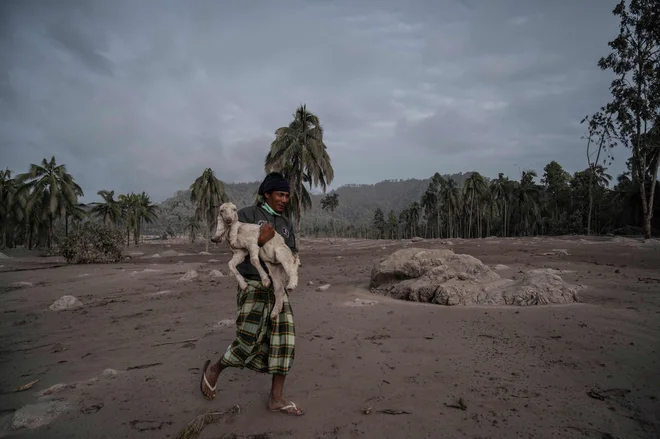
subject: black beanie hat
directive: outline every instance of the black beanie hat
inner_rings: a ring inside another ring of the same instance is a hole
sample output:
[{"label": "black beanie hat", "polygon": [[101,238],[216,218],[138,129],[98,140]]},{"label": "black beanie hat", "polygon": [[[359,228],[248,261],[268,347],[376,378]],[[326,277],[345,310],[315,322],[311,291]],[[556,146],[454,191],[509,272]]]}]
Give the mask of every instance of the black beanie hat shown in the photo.
[{"label": "black beanie hat", "polygon": [[289,181],[279,172],[270,172],[265,178],[259,187],[258,194],[262,196],[266,193],[276,191],[286,192],[289,193],[290,189]]}]

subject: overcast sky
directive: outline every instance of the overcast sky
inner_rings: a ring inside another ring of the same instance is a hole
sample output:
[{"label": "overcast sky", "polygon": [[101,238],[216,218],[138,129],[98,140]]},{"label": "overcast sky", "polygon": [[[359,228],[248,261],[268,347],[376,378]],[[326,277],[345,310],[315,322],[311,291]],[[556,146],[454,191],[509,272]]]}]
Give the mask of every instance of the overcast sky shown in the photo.
[{"label": "overcast sky", "polygon": [[[303,103],[321,119],[335,172],[333,187],[348,183],[372,183],[391,178],[428,178],[434,173],[478,172],[494,178],[499,171],[519,179],[519,169],[534,168],[541,174],[544,165],[555,158],[571,173],[587,166],[580,119],[609,100],[610,73],[599,70],[597,60],[608,53],[607,41],[615,38],[618,24],[611,12],[617,0],[412,0],[280,0],[276,1],[70,0],[3,0],[0,4],[0,166],[19,172],[53,154],[85,189],[85,202],[94,200],[99,189],[114,189],[117,193],[146,190],[157,202],[188,186],[209,166],[224,181],[254,181],[263,178],[263,162],[276,128],[289,123],[297,106]],[[614,153],[618,161],[610,168],[614,176],[622,170],[629,151],[622,148]]]}]

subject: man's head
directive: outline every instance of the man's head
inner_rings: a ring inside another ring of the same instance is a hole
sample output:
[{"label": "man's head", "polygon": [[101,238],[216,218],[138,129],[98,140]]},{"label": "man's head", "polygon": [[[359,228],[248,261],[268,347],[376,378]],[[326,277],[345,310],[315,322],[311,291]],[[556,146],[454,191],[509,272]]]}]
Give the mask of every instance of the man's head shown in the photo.
[{"label": "man's head", "polygon": [[265,178],[261,184],[258,193],[264,197],[266,203],[275,211],[279,213],[282,213],[289,201],[290,195],[290,187],[289,182],[280,172],[270,172]]}]

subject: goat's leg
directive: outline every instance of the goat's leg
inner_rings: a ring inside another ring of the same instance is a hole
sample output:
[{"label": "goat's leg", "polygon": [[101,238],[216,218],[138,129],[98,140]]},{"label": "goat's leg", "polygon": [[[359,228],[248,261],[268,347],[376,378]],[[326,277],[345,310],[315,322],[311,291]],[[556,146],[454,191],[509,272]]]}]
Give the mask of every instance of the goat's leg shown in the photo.
[{"label": "goat's leg", "polygon": [[248,254],[248,252],[242,249],[234,249],[234,254],[228,263],[228,267],[230,271],[238,281],[239,286],[243,291],[247,289],[248,285],[245,279],[239,272],[236,267],[239,264],[243,261]]},{"label": "goat's leg", "polygon": [[270,281],[268,273],[262,267],[260,262],[259,255],[260,249],[258,245],[250,245],[248,249],[250,257],[251,264],[256,268],[259,273],[262,283],[264,287],[270,287]]},{"label": "goat's leg", "polygon": [[275,320],[282,310],[285,293],[283,280],[284,272],[280,264],[274,264],[267,262],[265,262],[271,274],[273,282],[273,289],[275,298],[275,302],[272,310],[270,316],[272,320]]},{"label": "goat's leg", "polygon": [[285,272],[288,277],[288,283],[286,288],[288,292],[293,291],[298,285],[298,259],[289,252],[284,249],[277,249],[276,252],[277,259],[280,263],[283,271]]}]

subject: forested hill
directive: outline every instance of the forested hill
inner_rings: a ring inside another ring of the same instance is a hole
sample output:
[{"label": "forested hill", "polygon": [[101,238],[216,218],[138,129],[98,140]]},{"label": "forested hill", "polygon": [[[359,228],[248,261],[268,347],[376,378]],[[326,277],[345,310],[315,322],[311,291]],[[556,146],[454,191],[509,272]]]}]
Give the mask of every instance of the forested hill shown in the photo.
[{"label": "forested hill", "polygon": [[[379,208],[386,213],[393,209],[397,214],[419,199],[429,185],[430,178],[425,179],[387,180],[374,184],[346,185],[335,189],[339,196],[339,204],[334,214],[337,225],[367,225],[372,222],[375,210]],[[151,226],[146,227],[153,233],[159,233],[168,228],[176,234],[186,234],[186,226],[194,213],[194,208],[190,200],[190,190],[181,190],[160,204],[159,219]],[[243,183],[225,183],[225,190],[229,200],[240,208],[254,203],[255,195],[260,183],[259,181]],[[321,209],[321,200],[324,195],[312,195],[312,209],[303,213],[303,222],[308,225],[315,224],[322,226],[329,224],[330,220],[330,213]],[[442,176],[454,179],[458,186],[462,186],[465,180],[470,176],[471,172]]]},{"label": "forested hill", "polygon": [[[379,208],[386,214],[391,210],[398,214],[413,202],[418,201],[427,188],[430,182],[430,178],[425,179],[388,180],[368,185],[347,185],[339,187],[335,192],[339,194],[339,203],[335,213],[335,221],[339,224],[369,224],[373,221],[375,209]],[[312,196],[313,204],[312,208],[303,214],[303,219],[307,222],[317,222],[324,223],[328,221],[329,213],[321,209],[321,201],[323,195]],[[468,172],[442,176],[446,179],[452,178],[460,188],[465,181],[472,173]]]}]

